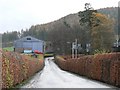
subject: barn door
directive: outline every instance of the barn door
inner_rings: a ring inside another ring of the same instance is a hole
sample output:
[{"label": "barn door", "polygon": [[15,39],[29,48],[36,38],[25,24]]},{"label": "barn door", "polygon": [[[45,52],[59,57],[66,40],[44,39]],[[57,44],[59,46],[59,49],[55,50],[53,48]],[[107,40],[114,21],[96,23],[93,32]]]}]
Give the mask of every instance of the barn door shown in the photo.
[{"label": "barn door", "polygon": [[32,49],[32,45],[33,47],[32,42],[24,42],[23,45],[24,49]]}]

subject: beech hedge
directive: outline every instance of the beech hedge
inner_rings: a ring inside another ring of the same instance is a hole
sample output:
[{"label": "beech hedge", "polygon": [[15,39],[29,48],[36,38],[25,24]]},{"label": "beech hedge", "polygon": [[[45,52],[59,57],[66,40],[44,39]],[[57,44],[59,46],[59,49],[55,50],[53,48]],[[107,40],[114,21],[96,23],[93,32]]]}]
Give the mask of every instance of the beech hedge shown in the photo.
[{"label": "beech hedge", "polygon": [[105,54],[91,55],[78,57],[77,59],[72,59],[71,56],[57,56],[55,60],[55,61],[61,69],[68,71],[84,76],[89,77],[87,78],[98,80],[115,86],[120,87],[120,53],[108,53],[110,54]]},{"label": "beech hedge", "polygon": [[44,64],[43,60],[39,60],[36,58],[32,58],[29,56],[24,55],[20,55],[19,53],[12,52],[6,51],[8,52],[2,51],[0,51],[0,54],[2,54],[2,60],[1,58],[2,66],[2,88],[11,88],[17,85],[18,84],[19,84],[33,75],[37,72],[41,70],[43,68]]}]

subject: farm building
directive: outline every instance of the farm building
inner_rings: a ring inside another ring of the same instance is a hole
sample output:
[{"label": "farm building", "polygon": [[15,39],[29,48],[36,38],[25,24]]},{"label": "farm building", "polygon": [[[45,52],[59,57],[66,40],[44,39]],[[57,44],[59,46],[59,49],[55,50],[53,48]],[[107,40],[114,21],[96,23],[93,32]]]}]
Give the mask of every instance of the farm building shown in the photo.
[{"label": "farm building", "polygon": [[25,36],[27,37],[24,37],[18,40],[14,41],[14,51],[17,52],[24,52],[24,50],[32,50],[33,51],[38,50],[38,51],[43,53],[44,51],[44,41],[40,40],[30,36]]}]

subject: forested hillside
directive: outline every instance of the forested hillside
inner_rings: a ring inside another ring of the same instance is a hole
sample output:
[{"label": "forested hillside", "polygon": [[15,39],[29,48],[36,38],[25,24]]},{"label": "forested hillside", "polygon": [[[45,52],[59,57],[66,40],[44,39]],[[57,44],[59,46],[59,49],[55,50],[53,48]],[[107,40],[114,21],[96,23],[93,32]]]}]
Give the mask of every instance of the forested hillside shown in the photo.
[{"label": "forested hillside", "polygon": [[[40,24],[33,26],[31,26],[29,30],[25,31],[24,32],[23,36],[30,35],[34,36],[41,39],[46,40],[46,38],[42,36],[45,34],[43,34],[39,36],[37,36],[37,33],[35,36],[35,32],[38,33],[36,32],[40,33],[44,33],[45,31],[58,30],[64,29],[64,30],[68,29],[66,30],[70,29],[75,30],[77,29],[80,30],[80,26],[79,22],[80,18],[78,15],[78,13],[74,13],[76,14],[71,14],[61,18],[60,19],[53,22],[47,23],[48,24],[38,25]],[[114,21],[114,29],[116,34],[119,32],[117,32],[118,30],[118,23],[117,25],[118,19],[118,9],[116,6],[115,8],[113,7],[109,8],[107,8],[96,10],[99,12],[106,15],[111,19]]]},{"label": "forested hillside", "polygon": [[[114,20],[114,24],[115,32],[118,33],[118,8],[116,7],[113,7],[109,8],[100,9],[97,11],[106,15],[110,18]],[[120,34],[120,31],[119,32]]]},{"label": "forested hillside", "polygon": [[[21,32],[15,32],[17,31],[12,32],[8,32],[3,34],[3,46],[8,46],[13,44],[9,44],[9,42],[12,42],[17,39],[21,37],[23,37],[29,35],[37,38],[43,40],[47,41],[51,41],[54,46],[55,50],[59,52],[60,50],[63,54],[65,51],[69,52],[70,52],[70,50],[68,51],[66,49],[66,45],[69,49],[71,47],[70,43],[74,41],[75,38],[77,38],[79,43],[82,43],[84,48],[84,44],[86,43],[86,37],[89,35],[85,32],[89,29],[84,25],[83,27],[80,23],[82,22],[80,21],[81,17],[79,15],[80,12],[77,13],[68,15],[64,17],[60,18],[60,19],[53,22],[51,22],[44,24],[32,26],[28,29],[24,30],[21,30]],[[110,28],[106,28],[106,29],[113,30],[116,35],[117,33],[117,28],[118,30],[117,22],[118,12],[117,8],[113,8],[114,7],[110,8],[106,8],[97,10],[98,12],[106,15],[106,16],[99,14],[97,15],[102,15],[97,17],[103,19],[105,19],[104,18],[110,22],[106,22],[107,23],[106,25],[108,26],[105,26],[105,24],[104,22],[104,27],[109,27]],[[103,25],[102,27],[98,27],[93,29],[102,29],[105,30],[105,28],[103,29]],[[65,48],[63,49],[61,51],[61,48]],[[106,35],[108,34],[106,33],[105,33]],[[97,33],[96,35],[98,36]],[[108,20],[109,19],[111,20]]]}]

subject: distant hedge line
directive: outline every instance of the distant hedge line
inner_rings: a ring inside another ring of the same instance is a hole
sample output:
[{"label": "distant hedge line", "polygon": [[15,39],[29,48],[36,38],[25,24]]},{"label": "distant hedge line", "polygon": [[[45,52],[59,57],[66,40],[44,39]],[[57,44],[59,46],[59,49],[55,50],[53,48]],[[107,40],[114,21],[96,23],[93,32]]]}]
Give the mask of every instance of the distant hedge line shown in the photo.
[{"label": "distant hedge line", "polygon": [[77,59],[71,59],[70,56],[59,57],[55,57],[57,58],[55,59],[57,64],[59,65],[61,69],[72,72],[76,73],[80,75],[86,76],[92,79],[98,80],[109,84],[114,85],[118,87],[120,87],[120,53],[112,53],[108,54],[102,54],[96,55],[84,56],[80,57]]},{"label": "distant hedge line", "polygon": [[2,88],[10,88],[15,86],[28,78],[33,75],[37,72],[43,68],[44,64],[43,60],[37,60],[39,59],[28,57],[30,56],[21,55],[17,53],[12,52],[8,52],[0,51],[0,54],[2,54]]}]

